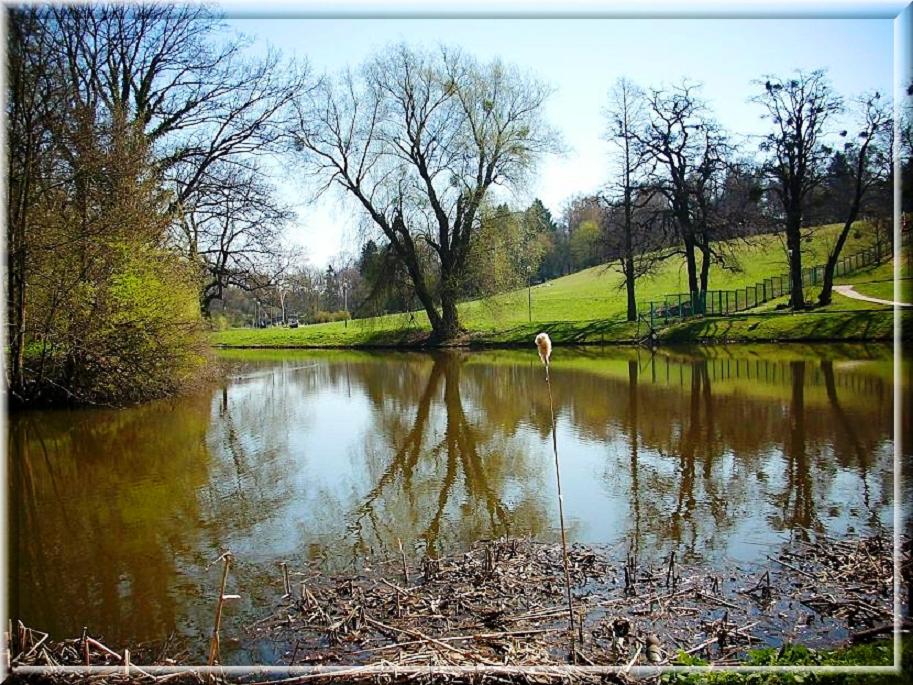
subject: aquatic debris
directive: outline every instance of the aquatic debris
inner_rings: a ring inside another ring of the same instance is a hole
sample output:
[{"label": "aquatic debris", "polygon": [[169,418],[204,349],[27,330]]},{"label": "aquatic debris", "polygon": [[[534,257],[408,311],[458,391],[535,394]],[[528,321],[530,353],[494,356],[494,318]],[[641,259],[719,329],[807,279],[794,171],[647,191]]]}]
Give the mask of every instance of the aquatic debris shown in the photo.
[{"label": "aquatic debris", "polygon": [[[773,550],[766,562],[749,566],[696,563],[676,554],[673,580],[671,554],[647,560],[619,548],[608,549],[573,545],[568,550],[569,573],[574,589],[580,666],[566,664],[562,551],[560,545],[524,539],[482,540],[462,554],[433,559],[434,572],[401,585],[402,561],[397,549],[388,559],[373,559],[370,572],[328,576],[309,569],[300,596],[284,597],[285,579],[277,574],[274,584],[276,604],[271,612],[243,629],[241,647],[252,655],[272,652],[282,656],[274,665],[273,683],[313,682],[566,682],[571,672],[575,682],[605,682],[606,674],[593,672],[594,667],[612,666],[611,679],[625,681],[698,656],[716,665],[738,665],[750,649],[799,642],[817,649],[880,636],[893,617],[893,542],[886,536],[837,539],[820,535]],[[84,665],[83,648],[89,649],[92,665],[109,665],[111,674],[92,678],[116,682],[139,678],[147,682],[201,679],[200,675],[166,673],[159,669],[175,662],[163,658],[164,648],[153,661],[140,661],[151,654],[112,649],[89,636],[59,642],[20,623],[10,636],[13,672],[22,665]],[[905,591],[913,567],[910,541],[905,538],[899,558]],[[637,595],[625,591],[624,567],[636,581]],[[84,674],[55,674],[60,682],[84,679]],[[308,669],[302,673],[282,670],[292,667]],[[233,678],[216,673],[219,683]]]},{"label": "aquatic debris", "polygon": [[[686,656],[698,656],[718,665],[736,663],[751,649],[797,641],[819,648],[841,644],[890,619],[892,608],[892,558],[890,541],[882,537],[836,540],[821,536],[813,542],[792,543],[771,554],[769,562],[748,567],[731,565],[709,567],[670,555],[647,562],[631,553],[617,559],[617,551],[574,545],[568,548],[568,571],[574,594],[576,649],[581,663],[633,668],[672,664]],[[266,640],[287,657],[287,664],[324,664],[420,666],[511,665],[567,665],[566,651],[561,648],[566,630],[562,547],[532,540],[503,538],[479,542],[464,554],[435,559],[436,573],[402,586],[389,579],[401,575],[399,558],[372,562],[372,572],[351,576],[316,577],[308,581],[314,601],[283,605],[249,629],[248,641]],[[636,580],[637,595],[625,589],[624,575]],[[909,542],[902,553],[906,569],[911,565]]]}]

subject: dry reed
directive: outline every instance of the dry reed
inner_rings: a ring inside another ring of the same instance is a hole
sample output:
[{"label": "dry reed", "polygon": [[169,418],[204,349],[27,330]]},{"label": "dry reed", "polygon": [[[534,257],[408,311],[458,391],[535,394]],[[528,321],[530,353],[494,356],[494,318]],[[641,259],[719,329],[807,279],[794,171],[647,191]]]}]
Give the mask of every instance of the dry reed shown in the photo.
[{"label": "dry reed", "polygon": [[555,465],[558,502],[563,561],[568,607],[570,642],[570,653],[573,663],[577,663],[577,656],[575,640],[574,618],[566,538],[566,533],[563,509],[563,497],[561,485],[556,429],[556,424],[549,372],[552,343],[547,333],[543,332],[536,336],[535,341],[540,359],[545,367],[545,377],[547,385],[551,418],[551,427]]}]

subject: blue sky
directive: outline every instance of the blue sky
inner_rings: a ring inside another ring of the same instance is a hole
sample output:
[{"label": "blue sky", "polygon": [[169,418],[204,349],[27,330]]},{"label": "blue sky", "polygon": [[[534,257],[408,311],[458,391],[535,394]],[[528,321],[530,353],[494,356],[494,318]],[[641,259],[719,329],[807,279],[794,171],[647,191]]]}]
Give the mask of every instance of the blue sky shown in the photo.
[{"label": "blue sky", "polygon": [[[542,161],[536,183],[511,199],[521,205],[538,196],[557,215],[574,194],[594,192],[607,181],[610,147],[602,138],[604,122],[602,113],[611,84],[622,75],[644,86],[661,85],[686,77],[703,83],[703,92],[724,128],[739,134],[756,134],[764,130],[759,108],[747,101],[758,89],[750,82],[766,74],[786,74],[795,69],[826,68],[835,88],[847,99],[872,88],[891,93],[893,54],[892,19],[336,19],[281,18],[228,20],[229,27],[255,38],[257,47],[270,43],[286,55],[307,59],[316,72],[334,72],[348,65],[356,66],[382,47],[398,41],[431,47],[441,43],[460,46],[481,59],[498,57],[524,68],[556,89],[547,106],[547,119],[562,135],[568,153]],[[279,182],[284,199],[294,205],[300,216],[290,238],[305,248],[313,264],[322,266],[337,252],[357,249],[357,218],[347,204],[325,199],[310,205],[308,191],[293,172]]]}]

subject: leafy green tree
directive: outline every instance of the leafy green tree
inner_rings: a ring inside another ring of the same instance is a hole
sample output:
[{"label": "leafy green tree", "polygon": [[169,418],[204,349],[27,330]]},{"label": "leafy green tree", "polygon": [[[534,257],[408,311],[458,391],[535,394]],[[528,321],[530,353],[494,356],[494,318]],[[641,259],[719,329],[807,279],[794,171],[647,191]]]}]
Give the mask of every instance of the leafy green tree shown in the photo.
[{"label": "leafy green tree", "polygon": [[122,404],[175,393],[197,379],[207,354],[202,334],[194,269],[164,241],[171,218],[167,194],[162,192],[159,180],[149,160],[144,136],[134,126],[117,119],[91,127],[79,122],[69,134],[71,143],[80,153],[71,157],[70,177],[77,181],[46,192],[43,201],[35,206],[37,218],[31,237],[33,256],[29,265],[29,287],[34,309],[42,314],[30,319],[25,333],[29,344],[24,366],[26,375],[22,393],[13,394],[20,401]]},{"label": "leafy green tree", "polygon": [[602,231],[598,223],[593,219],[586,219],[578,225],[571,235],[570,242],[570,249],[574,264],[581,269],[597,265],[601,262]]},{"label": "leafy green tree", "polygon": [[544,252],[534,280],[543,281],[558,277],[568,272],[565,267],[568,257],[567,236],[555,221],[551,213],[537,197],[525,212],[524,221],[529,225],[530,229],[540,242]]}]

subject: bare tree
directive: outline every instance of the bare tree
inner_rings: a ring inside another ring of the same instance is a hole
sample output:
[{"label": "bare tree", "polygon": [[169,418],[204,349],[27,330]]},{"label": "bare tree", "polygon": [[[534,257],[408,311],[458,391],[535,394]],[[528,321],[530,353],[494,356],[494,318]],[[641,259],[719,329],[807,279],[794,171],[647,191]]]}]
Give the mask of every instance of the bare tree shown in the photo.
[{"label": "bare tree", "polygon": [[258,60],[243,58],[244,42],[225,36],[218,18],[206,5],[126,4],[60,5],[47,12],[45,30],[53,37],[62,72],[68,74],[74,90],[88,107],[121,112],[128,121],[138,123],[147,136],[160,169],[166,173],[178,167],[191,167],[192,174],[183,169],[176,181],[175,202],[184,202],[203,181],[211,164],[235,163],[244,165],[250,156],[271,150],[283,129],[282,115],[293,96],[306,86],[307,70],[305,65],[283,64],[275,51]]},{"label": "bare tree", "polygon": [[279,276],[285,270],[275,268],[277,263],[285,264],[283,238],[287,225],[294,218],[294,213],[275,200],[273,189],[256,170],[241,171],[230,165],[213,165],[198,182],[198,190],[189,198],[173,236],[182,250],[199,269],[201,284],[201,310],[208,315],[213,300],[222,298],[225,288],[232,286],[250,291],[275,285],[267,274],[274,272]]},{"label": "bare tree", "polygon": [[[689,290],[694,298],[707,291],[711,261],[720,256],[714,253],[713,212],[721,181],[725,174],[730,149],[725,137],[697,93],[698,86],[685,81],[664,90],[654,89],[647,95],[648,123],[637,135],[637,140],[655,164],[650,185],[665,197],[686,261]],[[697,257],[699,251],[702,257],[699,265]]]},{"label": "bare tree", "polygon": [[646,185],[646,175],[649,171],[650,159],[636,134],[646,127],[647,115],[644,101],[645,96],[642,90],[626,78],[619,78],[609,93],[609,103],[606,113],[608,125],[607,137],[618,149],[618,158],[616,166],[616,179],[612,184],[620,193],[621,222],[622,252],[620,261],[625,280],[627,299],[627,321],[635,321],[637,316],[635,280],[643,272],[635,266],[636,247],[635,242],[635,212],[644,205],[638,199],[646,201],[650,195],[641,191]]},{"label": "bare tree", "polygon": [[851,192],[843,226],[825,264],[823,286],[817,302],[822,306],[830,304],[836,266],[852,226],[859,217],[866,201],[874,188],[887,183],[890,176],[892,161],[891,153],[893,121],[890,106],[882,102],[880,93],[876,92],[862,97],[859,101],[861,125],[857,137],[861,142],[850,141],[845,144],[844,153],[852,163],[850,169]]},{"label": "bare tree", "polygon": [[7,11],[7,92],[5,113],[7,118],[7,172],[8,186],[6,222],[7,226],[7,319],[10,354],[8,367],[8,385],[14,393],[21,393],[24,379],[24,354],[26,342],[28,264],[33,247],[32,211],[48,184],[49,151],[52,147],[51,132],[61,99],[60,89],[53,76],[52,58],[48,36],[39,30],[42,20],[41,11],[36,6]]},{"label": "bare tree", "polygon": [[[11,10],[8,46],[11,68],[7,104],[10,126],[9,171],[12,193],[7,209],[10,262],[7,309],[11,326],[10,388],[17,393],[23,389],[23,352],[31,341],[40,342],[41,358],[30,378],[46,379],[41,370],[47,358],[68,359],[57,367],[73,378],[72,369],[86,368],[86,337],[105,325],[99,293],[109,286],[117,269],[132,268],[127,242],[161,255],[159,283],[174,277],[184,298],[188,281],[187,257],[199,257],[188,251],[183,258],[175,254],[173,240],[192,213],[237,190],[243,178],[262,175],[256,157],[274,151],[291,97],[305,86],[306,69],[280,63],[277,54],[259,60],[243,56],[244,44],[224,35],[217,17],[203,6],[110,4],[47,5]],[[247,226],[232,231],[266,230],[267,236],[247,244],[264,245],[273,227]],[[74,304],[94,306],[89,317]],[[111,345],[124,341],[109,336]],[[117,211],[127,218],[116,222]]]},{"label": "bare tree", "polygon": [[778,218],[785,232],[789,257],[791,290],[790,305],[795,309],[804,308],[801,257],[801,230],[810,195],[822,182],[825,176],[829,151],[824,142],[830,120],[842,107],[841,99],[833,91],[822,69],[810,72],[796,71],[794,78],[767,77],[763,84],[763,93],[754,97],[753,101],[762,106],[773,130],[765,136],[760,146],[761,152],[766,154],[765,172],[778,205]]},{"label": "bare tree", "polygon": [[222,28],[218,18],[205,6],[151,4],[137,5],[110,4],[53,6],[45,15],[45,31],[51,37],[60,73],[67,74],[74,112],[88,111],[101,120],[115,112],[146,135],[154,166],[171,193],[170,209],[174,217],[173,236],[191,260],[203,259],[205,277],[201,284],[201,302],[204,312],[229,282],[239,285],[267,257],[281,256],[269,253],[290,214],[275,200],[258,157],[275,152],[293,96],[306,88],[307,66],[282,63],[274,51],[257,60],[243,58],[244,42],[227,36],[217,41]]},{"label": "bare tree", "polygon": [[[311,175],[318,180],[320,192],[335,186],[353,198],[387,240],[396,256],[405,267],[429,319],[435,340],[451,339],[461,331],[457,311],[460,283],[482,202],[492,185],[512,185],[522,180],[540,154],[553,148],[553,136],[542,120],[542,109],[549,90],[543,85],[498,61],[482,65],[463,52],[442,48],[435,53],[418,52],[402,45],[390,48],[367,63],[356,75],[348,71],[335,80],[327,80],[297,101],[298,122],[289,132],[293,146],[302,154]],[[432,248],[438,273],[430,273],[420,258],[420,242]]]}]

